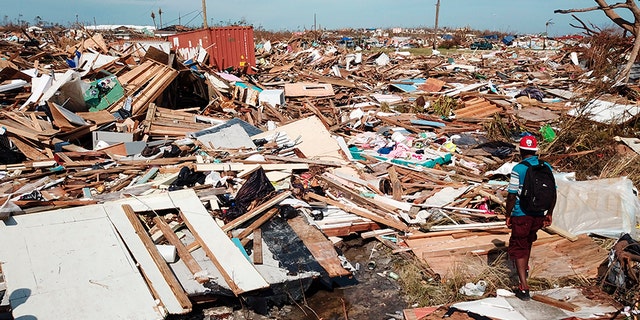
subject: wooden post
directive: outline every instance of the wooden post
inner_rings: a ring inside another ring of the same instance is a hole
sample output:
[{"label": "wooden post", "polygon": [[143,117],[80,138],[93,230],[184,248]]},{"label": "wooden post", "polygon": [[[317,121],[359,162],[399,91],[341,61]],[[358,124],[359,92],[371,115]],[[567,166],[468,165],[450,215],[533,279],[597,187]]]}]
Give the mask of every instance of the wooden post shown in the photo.
[{"label": "wooden post", "polygon": [[202,0],[202,4],[203,18],[203,28],[208,29],[207,16],[206,4],[206,0]]}]

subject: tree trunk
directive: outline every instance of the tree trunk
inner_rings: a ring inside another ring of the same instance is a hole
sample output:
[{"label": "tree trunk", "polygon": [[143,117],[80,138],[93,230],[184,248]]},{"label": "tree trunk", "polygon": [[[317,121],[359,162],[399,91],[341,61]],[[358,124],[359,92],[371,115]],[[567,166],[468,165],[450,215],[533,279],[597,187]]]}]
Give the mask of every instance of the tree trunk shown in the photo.
[{"label": "tree trunk", "polygon": [[640,31],[640,23],[636,22],[634,28],[633,35],[634,33],[634,44],[631,51],[629,55],[629,60],[622,73],[620,78],[624,77],[624,82],[627,83],[629,82],[630,72],[632,68],[635,63],[637,58],[640,51],[640,38],[637,37]]}]

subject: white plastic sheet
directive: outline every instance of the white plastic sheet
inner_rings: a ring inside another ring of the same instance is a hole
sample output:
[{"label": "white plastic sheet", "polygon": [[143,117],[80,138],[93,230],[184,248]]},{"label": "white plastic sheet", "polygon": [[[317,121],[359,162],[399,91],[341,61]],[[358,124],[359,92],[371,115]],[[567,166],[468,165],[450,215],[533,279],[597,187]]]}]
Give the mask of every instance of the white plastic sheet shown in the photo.
[{"label": "white plastic sheet", "polygon": [[635,193],[632,181],[625,177],[585,181],[573,181],[571,174],[555,175],[558,191],[558,199],[553,216],[553,225],[563,229],[575,235],[592,233],[616,239],[623,233],[629,233],[635,238],[636,217],[640,211],[640,201]]}]

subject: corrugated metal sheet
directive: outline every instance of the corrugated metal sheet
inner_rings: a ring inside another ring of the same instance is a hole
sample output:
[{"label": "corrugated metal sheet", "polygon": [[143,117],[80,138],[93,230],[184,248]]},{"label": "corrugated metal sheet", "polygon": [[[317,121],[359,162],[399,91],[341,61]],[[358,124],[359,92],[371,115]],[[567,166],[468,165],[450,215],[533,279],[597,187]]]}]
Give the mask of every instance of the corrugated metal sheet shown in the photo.
[{"label": "corrugated metal sheet", "polygon": [[240,69],[247,67],[247,72],[252,74],[251,66],[256,66],[255,49],[252,27],[236,26],[202,29],[169,36],[169,40],[172,44],[172,48],[181,53],[184,57],[196,59],[200,48],[206,50],[209,55],[209,64],[216,67],[220,70],[231,68]]}]

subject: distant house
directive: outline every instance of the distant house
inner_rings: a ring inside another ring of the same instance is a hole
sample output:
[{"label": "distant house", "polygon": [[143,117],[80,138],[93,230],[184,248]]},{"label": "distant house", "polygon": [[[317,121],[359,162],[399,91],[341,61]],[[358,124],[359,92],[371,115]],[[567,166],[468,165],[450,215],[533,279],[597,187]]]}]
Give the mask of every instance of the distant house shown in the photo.
[{"label": "distant house", "polygon": [[181,32],[185,32],[193,30],[194,29],[185,26],[179,25],[170,25],[172,26],[168,26],[161,29],[155,30],[154,35],[162,37],[166,37],[174,35]]}]

